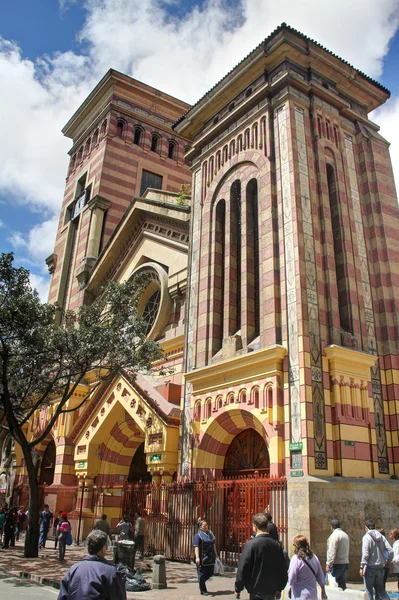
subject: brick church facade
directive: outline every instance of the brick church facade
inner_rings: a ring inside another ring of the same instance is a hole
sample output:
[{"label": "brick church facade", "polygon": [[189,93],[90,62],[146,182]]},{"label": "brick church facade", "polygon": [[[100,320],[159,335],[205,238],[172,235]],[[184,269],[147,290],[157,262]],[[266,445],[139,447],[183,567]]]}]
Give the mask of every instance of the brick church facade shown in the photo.
[{"label": "brick church facade", "polygon": [[[62,130],[72,141],[71,158],[55,247],[48,263],[52,278],[49,300],[72,310],[89,301],[108,280],[124,281],[139,269],[152,277],[141,306],[149,320],[149,335],[160,342],[174,373],[166,378],[141,375],[133,386],[120,377],[76,412],[62,418],[41,451],[53,456],[52,485],[68,487],[86,481],[85,510],[90,513],[90,489],[138,480],[156,483],[260,475],[287,479],[287,538],[301,530],[322,553],[330,518],[344,518],[356,544],[360,539],[362,519],[372,516],[393,527],[398,508],[399,444],[399,214],[388,144],[367,115],[389,98],[388,90],[302,34],[282,24],[192,107],[114,70],[109,71]],[[107,510],[114,522],[121,515],[117,496],[109,501]],[[180,186],[191,183],[191,199],[181,199]],[[47,415],[40,414],[31,424],[33,436]]]}]

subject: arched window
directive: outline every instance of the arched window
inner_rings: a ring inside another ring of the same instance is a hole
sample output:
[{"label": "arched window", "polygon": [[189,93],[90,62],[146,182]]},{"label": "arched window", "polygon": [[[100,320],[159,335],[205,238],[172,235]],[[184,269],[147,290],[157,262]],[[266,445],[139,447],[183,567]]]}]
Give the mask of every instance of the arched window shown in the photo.
[{"label": "arched window", "polygon": [[250,132],[249,127],[244,133],[244,148],[245,150],[249,149],[250,145]]},{"label": "arched window", "polygon": [[75,154],[71,157],[70,164],[70,172],[73,172],[75,170],[76,164],[76,154]]},{"label": "arched window", "polygon": [[211,399],[209,399],[206,401],[205,408],[205,420],[208,421],[211,417]]},{"label": "arched window", "polygon": [[136,125],[134,132],[134,136],[133,143],[136,145],[140,145],[143,132],[142,128],[137,126]]},{"label": "arched window", "polygon": [[271,385],[266,388],[266,407],[268,410],[272,410],[273,406],[273,388]]},{"label": "arched window", "polygon": [[318,135],[320,139],[322,136],[322,125],[321,118],[318,114],[317,119],[317,123]]},{"label": "arched window", "polygon": [[331,129],[329,120],[327,120],[325,121],[326,125],[326,131],[327,139],[331,140],[332,138],[331,133]]},{"label": "arched window", "polygon": [[175,158],[176,148],[176,143],[173,141],[169,141],[168,146],[168,157],[169,159],[173,159]]},{"label": "arched window", "polygon": [[238,137],[237,142],[237,150],[238,152],[242,152],[243,148],[243,139],[241,133]]},{"label": "arched window", "polygon": [[253,403],[255,408],[259,408],[259,388],[257,387],[258,388],[254,388],[252,393],[253,395]]},{"label": "arched window", "polygon": [[101,127],[101,139],[106,135],[107,127],[107,120],[104,120]]},{"label": "arched window", "polygon": [[154,133],[153,135],[152,133],[151,144],[151,151],[153,152],[157,152],[160,138],[159,135]]},{"label": "arched window", "polygon": [[235,140],[232,140],[230,143],[230,157],[232,158],[234,156],[235,152]]},{"label": "arched window", "polygon": [[194,421],[195,421],[199,422],[201,419],[201,401],[199,400],[195,403],[194,408]]},{"label": "arched window", "polygon": [[228,160],[228,147],[226,144],[223,148],[223,164],[225,164]]},{"label": "arched window", "polygon": [[80,163],[82,162],[83,158],[83,147],[82,145],[79,149],[77,158],[77,162]]},{"label": "arched window", "polygon": [[118,119],[117,121],[116,132],[116,136],[120,138],[123,138],[125,123],[123,119]]},{"label": "arched window", "polygon": [[235,105],[235,104],[233,101],[229,106],[229,109],[228,109],[230,113],[233,109],[234,111]]},{"label": "arched window", "polygon": [[99,134],[99,129],[96,129],[96,130],[93,135],[93,147],[94,147],[98,144]]},{"label": "arched window", "polygon": [[246,190],[246,208],[247,238],[249,257],[253,252],[253,260],[249,260],[247,279],[246,277],[247,285],[248,311],[247,321],[248,323],[248,340],[251,341],[260,334],[260,267],[259,244],[259,228],[258,205],[258,187],[256,179],[252,179],[247,185]]},{"label": "arched window", "polygon": [[226,213],[226,208],[225,199],[220,199],[216,206],[215,231],[215,237],[214,250],[215,254],[214,267],[214,320],[214,328],[212,348],[212,356],[220,350],[222,346],[224,329],[225,307],[224,294],[225,296],[225,262],[226,258],[225,253],[226,235],[225,231]]},{"label": "arched window", "polygon": [[230,300],[230,316],[229,320],[230,326],[229,335],[234,335],[241,327],[241,243],[242,239],[241,222],[241,181],[235,180],[232,185],[230,191],[231,230],[231,257],[233,260],[230,272],[231,288],[237,290]]},{"label": "arched window", "polygon": [[218,120],[219,122],[219,117],[220,116],[216,115],[213,120],[213,123],[214,125],[217,124]]},{"label": "arched window", "polygon": [[250,87],[246,90],[245,95],[247,99],[252,93],[252,87]]},{"label": "arched window", "polygon": [[232,393],[231,392],[228,396],[228,404],[233,404],[234,402],[234,394]]},{"label": "arched window", "polygon": [[263,117],[261,121],[261,135],[262,137],[260,145],[260,148],[263,143],[264,153],[266,156],[267,138],[266,121],[266,117]]},{"label": "arched window", "polygon": [[334,125],[334,140],[336,145],[338,146],[339,144],[339,138],[340,140],[339,134],[339,130],[337,125]]},{"label": "arched window", "polygon": [[256,123],[254,123],[252,127],[252,147],[256,149],[258,148],[258,124]]},{"label": "arched window", "polygon": [[212,156],[209,161],[209,177],[210,181],[212,181],[214,177],[214,157]]},{"label": "arched window", "polygon": [[85,145],[84,155],[85,157],[89,155],[91,147],[91,138],[88,138],[88,139]]},{"label": "arched window", "polygon": [[216,170],[219,171],[221,167],[221,151],[219,150],[216,155]]},{"label": "arched window", "polygon": [[351,332],[353,327],[352,322],[350,295],[348,283],[348,279],[346,275],[346,262],[344,238],[344,232],[341,222],[337,184],[334,167],[327,163],[327,175],[328,191],[331,215],[331,220],[333,239],[337,288],[340,322],[341,328]]}]

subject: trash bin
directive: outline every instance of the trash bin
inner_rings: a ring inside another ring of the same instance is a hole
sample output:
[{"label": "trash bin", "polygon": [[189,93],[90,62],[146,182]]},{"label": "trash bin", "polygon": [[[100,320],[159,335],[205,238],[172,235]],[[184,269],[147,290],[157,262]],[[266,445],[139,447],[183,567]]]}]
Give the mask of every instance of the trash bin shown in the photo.
[{"label": "trash bin", "polygon": [[120,563],[132,569],[134,568],[135,546],[134,541],[128,540],[121,540],[116,543],[114,551],[114,563],[116,564]]}]

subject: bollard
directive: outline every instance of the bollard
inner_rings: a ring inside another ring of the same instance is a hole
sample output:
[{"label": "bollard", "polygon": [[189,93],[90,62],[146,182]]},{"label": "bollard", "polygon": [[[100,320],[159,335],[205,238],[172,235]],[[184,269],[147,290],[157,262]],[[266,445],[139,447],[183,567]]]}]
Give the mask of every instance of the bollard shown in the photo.
[{"label": "bollard", "polygon": [[153,561],[154,559],[153,572],[153,576],[152,589],[163,589],[167,588],[166,577],[166,572],[165,557],[161,555],[155,555]]}]

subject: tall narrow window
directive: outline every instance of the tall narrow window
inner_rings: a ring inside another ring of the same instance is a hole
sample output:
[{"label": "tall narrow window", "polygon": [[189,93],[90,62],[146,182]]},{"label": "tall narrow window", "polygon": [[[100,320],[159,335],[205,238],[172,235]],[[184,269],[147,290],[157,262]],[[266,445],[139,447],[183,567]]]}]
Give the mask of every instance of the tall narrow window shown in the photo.
[{"label": "tall narrow window", "polygon": [[83,147],[82,145],[79,149],[77,157],[77,160],[78,164],[82,162],[83,158]]},{"label": "tall narrow window", "polygon": [[153,152],[157,152],[158,148],[159,141],[159,137],[157,134],[153,134],[152,136],[151,143],[151,151]]},{"label": "tall narrow window", "polygon": [[214,327],[212,355],[216,354],[222,347],[225,310],[225,303],[224,299],[225,291],[225,235],[226,207],[225,200],[221,198],[216,207],[215,232],[215,259],[214,294]]},{"label": "tall narrow window", "polygon": [[248,184],[246,190],[247,241],[249,248],[253,253],[253,260],[249,260],[247,276],[247,283],[248,307],[249,311],[248,318],[248,340],[250,341],[260,335],[260,276],[259,253],[259,233],[258,210],[258,188],[256,179],[252,179]]},{"label": "tall narrow window", "polygon": [[241,133],[238,137],[237,142],[237,146],[238,152],[241,152],[243,149],[243,139]]},{"label": "tall narrow window", "polygon": [[255,122],[252,128],[252,147],[256,149],[258,148],[258,124],[256,123]]},{"label": "tall narrow window", "polygon": [[212,156],[209,161],[209,177],[210,181],[213,181],[214,175],[214,157]]},{"label": "tall narrow window", "polygon": [[102,138],[106,135],[107,129],[107,120],[104,120],[101,127],[101,138]]},{"label": "tall narrow window", "polygon": [[223,164],[225,164],[228,160],[228,147],[226,144],[223,149]]},{"label": "tall narrow window", "polygon": [[86,141],[84,155],[85,157],[89,155],[91,147],[91,138],[88,138],[87,143]]},{"label": "tall narrow window", "polygon": [[241,224],[241,181],[235,180],[231,186],[230,195],[231,225],[231,258],[235,260],[235,269],[233,261],[230,271],[230,283],[235,283],[236,293],[230,301],[231,303],[235,295],[235,302],[230,306],[229,331],[229,335],[235,334],[241,327],[241,243],[242,239]]},{"label": "tall narrow window", "polygon": [[317,116],[317,121],[318,137],[321,138],[322,136],[322,128],[321,117],[319,116]]},{"label": "tall narrow window", "polygon": [[266,117],[263,117],[261,123],[261,138],[262,136],[261,143],[263,144],[264,152],[265,156],[267,153],[266,149],[267,145],[267,138],[266,121]]},{"label": "tall narrow window", "polygon": [[327,139],[331,140],[332,139],[331,132],[331,128],[329,120],[327,120],[325,121],[326,127],[326,131]]},{"label": "tall narrow window", "polygon": [[116,132],[117,137],[118,137],[122,138],[123,136],[125,123],[124,122],[122,119],[118,119],[117,123]]},{"label": "tall narrow window", "polygon": [[334,125],[334,140],[336,145],[338,146],[339,142],[339,131],[337,125]]},{"label": "tall narrow window", "polygon": [[168,158],[170,159],[174,159],[175,157],[175,155],[176,145],[174,141],[170,141],[168,145]]},{"label": "tall narrow window", "polygon": [[219,150],[216,155],[216,167],[217,171],[219,171],[221,167],[221,151]]},{"label": "tall narrow window", "polygon": [[331,165],[327,164],[327,177],[333,239],[336,275],[340,322],[341,328],[347,331],[352,331],[352,325],[350,295],[348,285],[348,279],[346,275],[346,261],[343,228],[341,224],[336,178],[334,169]]},{"label": "tall narrow window", "polygon": [[134,131],[134,138],[133,142],[135,145],[139,145],[141,144],[142,130],[140,127],[136,127]]},{"label": "tall narrow window", "polygon": [[250,145],[250,132],[249,127],[244,133],[244,148],[245,150],[249,149]]},{"label": "tall narrow window", "polygon": [[235,154],[235,140],[232,140],[230,143],[230,157],[232,158]]},{"label": "tall narrow window", "polygon": [[99,134],[99,129],[96,129],[93,136],[93,148],[98,144]]},{"label": "tall narrow window", "polygon": [[142,176],[140,190],[140,196],[143,195],[147,188],[159,189],[160,191],[162,188],[162,176],[158,175],[154,173],[143,170],[142,172]]}]

